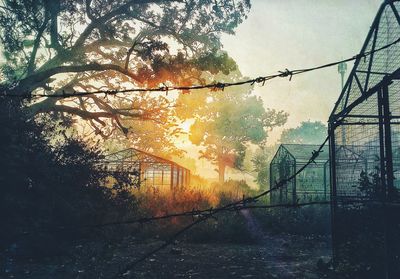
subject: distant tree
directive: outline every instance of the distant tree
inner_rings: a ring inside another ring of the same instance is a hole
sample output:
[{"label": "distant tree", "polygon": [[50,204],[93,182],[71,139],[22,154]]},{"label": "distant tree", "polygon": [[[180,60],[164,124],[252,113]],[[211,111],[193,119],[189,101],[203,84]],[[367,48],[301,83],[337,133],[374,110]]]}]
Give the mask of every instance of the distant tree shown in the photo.
[{"label": "distant tree", "polygon": [[[231,71],[227,56],[217,52],[221,48],[220,37],[221,33],[231,33],[242,22],[250,8],[250,0],[111,0],[3,0],[0,6],[0,39],[6,62],[1,65],[1,73],[5,78],[0,85],[0,93],[21,95],[36,92],[52,94],[72,93],[76,90],[85,91],[103,89],[122,89],[135,86],[158,86],[163,83],[186,85],[202,82],[201,72]],[[107,97],[94,95],[66,100],[54,98],[45,98],[29,104],[31,115],[50,112],[60,115],[68,114],[86,120],[97,134],[108,137],[110,132],[119,131],[128,134],[130,120],[157,120],[164,113],[170,113],[170,107],[164,100],[146,92],[142,96],[133,97],[123,96]],[[152,103],[152,108],[143,104]]]},{"label": "distant tree", "polygon": [[263,187],[269,185],[270,171],[269,165],[277,149],[275,145],[273,146],[264,146],[260,147],[256,154],[253,158],[252,161],[254,168],[254,172],[258,173],[257,174],[256,181],[259,185]]},{"label": "distant tree", "polygon": [[[184,119],[188,119],[192,118],[195,120],[190,129],[189,139],[195,144],[204,147],[200,154],[202,158],[206,158],[216,165],[219,176],[219,182],[223,183],[225,179],[225,171],[227,167],[241,169],[248,144],[260,144],[266,141],[269,130],[282,125],[286,122],[287,114],[282,111],[277,111],[264,108],[262,99],[251,94],[250,90],[243,88],[237,88],[233,89],[227,88],[223,91],[205,92],[198,92],[187,95],[181,95],[177,101],[178,116]],[[241,75],[236,72],[236,77],[232,75],[224,78],[233,81]]]},{"label": "distant tree", "polygon": [[325,139],[327,135],[327,126],[319,121],[314,122],[308,121],[304,121],[306,122],[301,122],[300,126],[295,128],[285,129],[282,133],[280,140],[281,143],[292,144],[321,144]]}]

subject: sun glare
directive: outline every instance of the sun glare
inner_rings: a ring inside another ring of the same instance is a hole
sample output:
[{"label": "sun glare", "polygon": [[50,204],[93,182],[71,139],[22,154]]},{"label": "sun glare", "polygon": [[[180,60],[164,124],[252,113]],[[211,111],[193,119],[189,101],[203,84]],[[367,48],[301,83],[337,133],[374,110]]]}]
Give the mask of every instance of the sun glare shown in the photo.
[{"label": "sun glare", "polygon": [[185,121],[178,126],[186,133],[189,133],[190,132],[190,128],[193,123],[194,123],[194,119],[189,119]]}]

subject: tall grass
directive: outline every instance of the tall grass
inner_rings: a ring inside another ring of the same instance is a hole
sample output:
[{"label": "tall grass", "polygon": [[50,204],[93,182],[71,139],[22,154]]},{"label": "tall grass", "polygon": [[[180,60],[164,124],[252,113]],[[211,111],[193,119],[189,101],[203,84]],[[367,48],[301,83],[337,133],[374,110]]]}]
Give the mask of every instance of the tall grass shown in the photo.
[{"label": "tall grass", "polygon": [[[251,190],[243,181],[229,181],[223,184],[209,183],[199,177],[192,177],[190,186],[173,190],[166,188],[143,187],[132,191],[138,202],[138,208],[134,215],[147,216],[159,216],[167,214],[183,212],[220,206],[235,201],[242,199],[243,195],[248,196]],[[192,229],[186,236],[186,240],[198,242],[234,242],[247,243],[253,241],[251,236],[247,229],[246,220],[239,214],[234,214],[227,212],[210,219]],[[184,226],[193,221],[192,217],[184,218],[180,217],[161,221],[154,222],[148,225],[141,226],[136,232],[138,237],[149,238],[165,238],[172,234]]]}]

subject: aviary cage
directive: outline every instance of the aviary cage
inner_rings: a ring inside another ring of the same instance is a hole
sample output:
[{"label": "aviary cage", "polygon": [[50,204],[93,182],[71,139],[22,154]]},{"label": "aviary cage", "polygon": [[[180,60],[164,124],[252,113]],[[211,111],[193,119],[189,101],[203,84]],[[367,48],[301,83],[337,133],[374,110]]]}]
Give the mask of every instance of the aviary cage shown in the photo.
[{"label": "aviary cage", "polygon": [[[329,120],[332,198],[332,218],[334,257],[336,264],[357,267],[359,272],[363,273],[364,278],[400,278],[400,209],[398,205],[400,184],[400,65],[400,28],[400,1],[387,0],[382,4],[372,25],[362,49],[361,54],[356,60],[353,68]],[[362,55],[368,52],[373,52],[368,55]]]}]

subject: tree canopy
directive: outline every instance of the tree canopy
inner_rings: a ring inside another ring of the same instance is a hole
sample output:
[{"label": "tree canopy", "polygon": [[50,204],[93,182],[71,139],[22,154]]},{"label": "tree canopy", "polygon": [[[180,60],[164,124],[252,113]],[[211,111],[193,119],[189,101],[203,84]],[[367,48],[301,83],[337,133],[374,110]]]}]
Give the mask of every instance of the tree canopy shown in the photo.
[{"label": "tree canopy", "polygon": [[[163,83],[186,85],[202,82],[201,72],[228,72],[232,70],[231,60],[224,54],[217,51],[221,48],[220,35],[224,33],[233,33],[235,28],[245,18],[250,6],[249,0],[117,0],[50,0],[3,0],[0,9],[0,37],[3,52],[6,62],[1,65],[1,73],[6,79],[0,86],[2,94],[24,95],[39,91],[49,94],[66,92],[71,94],[76,90],[88,91],[102,89],[121,89],[134,86],[154,86]],[[169,114],[171,109],[164,99],[148,93],[136,97],[120,96],[108,98],[93,95],[82,98],[73,98],[66,100],[54,98],[44,98],[29,104],[32,115],[45,112],[51,112],[59,115],[70,114],[86,120],[95,132],[106,137],[115,127],[126,134],[130,126],[125,123],[133,119],[148,120],[157,120],[163,114]],[[151,103],[152,107],[145,106],[144,103]],[[120,108],[121,100],[124,106]]]},{"label": "tree canopy", "polygon": [[327,126],[320,121],[310,122],[312,121],[303,121],[299,126],[295,128],[285,129],[282,133],[280,140],[281,143],[292,144],[321,144],[325,139],[327,135]]}]

